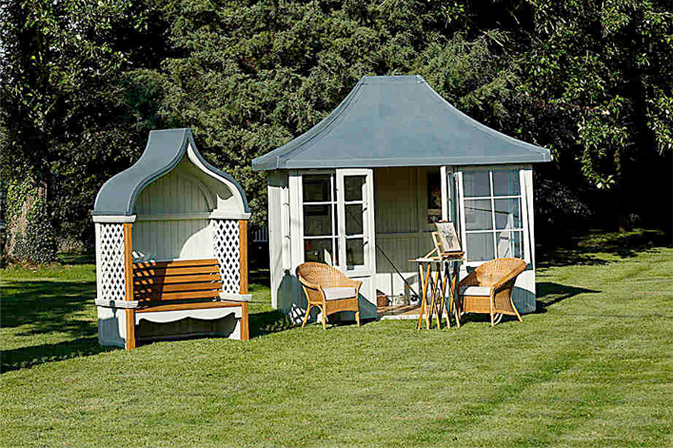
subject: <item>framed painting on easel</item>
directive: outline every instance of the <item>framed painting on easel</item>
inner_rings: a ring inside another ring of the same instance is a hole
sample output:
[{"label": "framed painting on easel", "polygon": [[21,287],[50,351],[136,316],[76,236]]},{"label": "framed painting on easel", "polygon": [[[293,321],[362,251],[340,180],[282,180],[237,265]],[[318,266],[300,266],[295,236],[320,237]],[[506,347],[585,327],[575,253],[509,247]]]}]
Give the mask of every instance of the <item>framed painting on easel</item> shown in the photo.
[{"label": "framed painting on easel", "polygon": [[438,253],[441,255],[445,255],[454,254],[462,252],[462,248],[454,224],[451,222],[444,221],[435,223],[438,232],[433,232],[433,240]]}]

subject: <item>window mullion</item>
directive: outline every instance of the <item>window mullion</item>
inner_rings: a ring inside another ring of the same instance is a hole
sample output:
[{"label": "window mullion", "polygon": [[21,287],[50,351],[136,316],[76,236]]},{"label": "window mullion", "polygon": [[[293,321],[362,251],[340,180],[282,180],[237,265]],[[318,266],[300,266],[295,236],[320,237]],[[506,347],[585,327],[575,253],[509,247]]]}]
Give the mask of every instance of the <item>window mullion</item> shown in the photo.
[{"label": "window mullion", "polygon": [[493,172],[489,171],[490,196],[491,206],[491,211],[493,234],[493,242],[494,254],[495,258],[498,258],[497,233],[495,214],[495,204],[494,193],[493,176]]},{"label": "window mullion", "polygon": [[331,173],[330,178],[330,191],[331,201],[330,205],[331,209],[331,227],[332,231],[330,237],[331,235],[332,249],[332,264],[334,265],[335,258],[337,262],[336,265],[338,266],[340,259],[339,255],[336,252],[337,247],[338,247],[335,236],[337,235],[336,227],[337,227],[336,223],[337,215],[338,211],[336,205],[336,199],[334,195],[336,191],[334,183],[335,183],[335,175]]}]

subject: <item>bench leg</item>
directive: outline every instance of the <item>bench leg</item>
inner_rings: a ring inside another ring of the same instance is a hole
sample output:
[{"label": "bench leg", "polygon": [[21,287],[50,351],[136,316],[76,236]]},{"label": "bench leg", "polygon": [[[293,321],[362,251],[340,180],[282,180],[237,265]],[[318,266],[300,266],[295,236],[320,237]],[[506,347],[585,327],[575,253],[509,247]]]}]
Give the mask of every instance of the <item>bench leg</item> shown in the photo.
[{"label": "bench leg", "polygon": [[248,303],[244,301],[241,305],[242,309],[241,324],[241,340],[245,341],[249,340],[249,322]]},{"label": "bench leg", "polygon": [[130,350],[136,348],[135,327],[135,309],[126,309],[126,336],[125,349]]}]

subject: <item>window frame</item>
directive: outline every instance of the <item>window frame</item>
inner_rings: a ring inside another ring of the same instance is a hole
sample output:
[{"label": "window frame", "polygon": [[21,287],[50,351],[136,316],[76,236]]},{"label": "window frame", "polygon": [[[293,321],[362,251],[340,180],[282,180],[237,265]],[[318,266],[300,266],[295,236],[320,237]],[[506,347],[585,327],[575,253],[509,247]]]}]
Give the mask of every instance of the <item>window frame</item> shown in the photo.
[{"label": "window frame", "polygon": [[[475,267],[491,260],[467,260],[468,249],[467,234],[493,234],[494,256],[498,258],[497,234],[508,231],[508,229],[497,229],[495,213],[495,201],[499,199],[519,199],[521,218],[521,227],[509,230],[513,232],[521,232],[523,236],[521,248],[522,258],[530,265],[532,257],[530,245],[528,191],[528,187],[525,172],[527,167],[520,165],[506,165],[488,165],[460,168],[455,171],[454,175],[457,181],[458,211],[458,218],[463,248],[466,254],[465,264],[469,267]],[[491,200],[491,210],[492,230],[466,230],[466,223],[465,200]],[[509,171],[518,171],[519,185],[519,195],[495,196],[493,176],[493,171]],[[465,197],[464,173],[482,172],[487,171],[489,175],[490,196]]]},{"label": "window frame", "polygon": [[[323,240],[327,239],[331,240],[332,246],[332,259],[336,253],[335,249],[339,247],[338,242],[339,238],[338,233],[337,218],[338,209],[336,193],[337,189],[334,172],[324,172],[314,172],[306,173],[301,176],[301,209],[302,222],[301,226],[302,232],[302,236],[303,258],[306,259],[306,252],[305,245],[307,240]],[[328,206],[330,209],[330,227],[331,231],[329,235],[305,235],[305,206]],[[331,199],[328,201],[316,201],[306,202],[303,197],[304,179],[307,176],[328,176],[329,182],[330,195]],[[339,261],[338,252],[337,255],[337,261]]]},{"label": "window frame", "polygon": [[[312,239],[331,239],[334,248],[335,242],[339,252],[336,256],[338,263],[332,264],[351,277],[359,277],[368,276],[375,272],[375,244],[373,208],[373,192],[374,186],[373,169],[312,169],[310,170],[296,170],[291,173],[291,189],[295,190],[296,205],[290,207],[290,215],[296,212],[298,219],[290,227],[295,229],[295,237],[291,237],[293,252],[297,254],[292,256],[297,265],[306,261],[305,241]],[[332,235],[318,236],[306,236],[304,231],[305,219],[304,209],[305,205],[327,205],[334,207],[332,213]],[[305,202],[303,196],[304,176],[328,175],[330,179],[330,186],[333,190],[334,194],[331,201]],[[346,235],[345,209],[347,205],[361,205],[363,210],[363,234]],[[364,176],[366,187],[361,200],[353,201],[345,201],[344,178],[347,176]],[[348,239],[363,239],[364,265],[355,265],[352,269],[348,269],[346,254],[346,243]]]},{"label": "window frame", "polygon": [[[336,173],[337,179],[337,199],[339,226],[338,232],[339,236],[339,259],[343,261],[339,266],[341,270],[351,276],[366,276],[372,274],[372,269],[375,273],[374,231],[373,204],[373,169],[338,169]],[[346,205],[362,205],[363,212],[362,225],[362,234],[348,235],[346,231]],[[365,177],[366,191],[362,191],[362,199],[355,201],[345,201],[345,177]],[[349,269],[347,261],[347,243],[348,239],[363,239],[363,265],[356,265]]]}]

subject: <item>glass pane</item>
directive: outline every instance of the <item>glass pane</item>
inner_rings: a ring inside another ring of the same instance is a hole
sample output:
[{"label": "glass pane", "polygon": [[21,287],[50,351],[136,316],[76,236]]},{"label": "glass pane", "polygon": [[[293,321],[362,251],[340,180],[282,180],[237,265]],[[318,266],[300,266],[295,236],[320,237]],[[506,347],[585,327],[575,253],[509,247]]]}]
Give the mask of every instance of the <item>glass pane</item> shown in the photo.
[{"label": "glass pane", "polygon": [[493,228],[491,204],[491,200],[465,200],[465,214],[466,230],[490,230]]},{"label": "glass pane", "polygon": [[464,191],[465,197],[483,197],[490,196],[490,188],[489,171],[477,171],[473,172],[463,172]]},{"label": "glass pane", "polygon": [[348,269],[354,266],[364,265],[364,240],[361,238],[356,238],[352,239],[346,239],[346,253]]},{"label": "glass pane", "polygon": [[364,187],[366,176],[344,176],[345,197],[345,201],[359,201],[363,200],[363,185]]},{"label": "glass pane", "polygon": [[520,195],[519,174],[519,170],[498,170],[493,172],[493,180],[494,196],[515,196]]},{"label": "glass pane", "polygon": [[503,258],[510,257],[523,258],[522,250],[523,244],[523,231],[506,231],[504,232],[497,232],[496,235],[498,258]]},{"label": "glass pane", "polygon": [[495,211],[496,229],[518,229],[522,228],[520,208],[520,199],[517,198],[513,199],[495,199]]},{"label": "glass pane", "polygon": [[363,206],[360,204],[353,205],[345,205],[346,225],[346,235],[363,234]]},{"label": "glass pane", "polygon": [[304,236],[332,236],[332,205],[304,205]]},{"label": "glass pane", "polygon": [[328,263],[330,258],[333,265],[338,264],[337,259],[337,251],[334,245],[334,240],[330,238],[323,239],[305,239],[305,262],[315,262]]},{"label": "glass pane", "polygon": [[325,174],[323,175],[305,175],[302,177],[303,185],[303,198],[304,202],[324,202],[332,200],[331,189],[331,174]]},{"label": "glass pane", "polygon": [[467,259],[473,261],[486,261],[494,259],[493,233],[487,233],[466,234],[467,243],[466,245],[467,253]]}]

